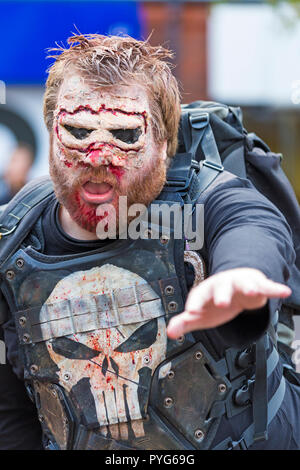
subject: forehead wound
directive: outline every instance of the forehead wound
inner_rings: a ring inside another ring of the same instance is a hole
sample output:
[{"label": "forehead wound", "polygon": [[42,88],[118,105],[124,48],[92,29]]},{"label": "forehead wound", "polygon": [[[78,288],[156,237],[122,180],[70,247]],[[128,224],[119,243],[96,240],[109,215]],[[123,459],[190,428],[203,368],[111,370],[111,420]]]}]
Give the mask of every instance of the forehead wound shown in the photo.
[{"label": "forehead wound", "polygon": [[105,87],[96,87],[88,83],[82,78],[82,77],[76,76],[65,79],[62,85],[59,93],[57,106],[58,108],[65,107],[70,112],[80,105],[84,105],[88,104],[92,107],[98,109],[100,103],[104,104],[106,108],[114,108],[123,109],[129,112],[139,112],[148,111],[148,99],[146,91],[140,85]]}]

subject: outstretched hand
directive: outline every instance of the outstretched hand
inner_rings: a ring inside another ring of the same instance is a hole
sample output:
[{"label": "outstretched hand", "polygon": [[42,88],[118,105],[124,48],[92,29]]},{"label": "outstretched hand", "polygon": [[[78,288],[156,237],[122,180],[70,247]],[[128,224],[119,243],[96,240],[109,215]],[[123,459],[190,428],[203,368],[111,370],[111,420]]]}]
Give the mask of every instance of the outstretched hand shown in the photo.
[{"label": "outstretched hand", "polygon": [[283,284],[274,282],[266,277],[261,271],[250,268],[237,268],[231,270],[223,271],[208,278],[192,289],[189,293],[185,307],[185,311],[170,320],[167,330],[167,334],[171,339],[175,339],[184,334],[195,330],[213,328],[225,323],[231,320],[244,310],[258,309],[263,307],[269,298],[285,298],[291,295],[291,289]]}]

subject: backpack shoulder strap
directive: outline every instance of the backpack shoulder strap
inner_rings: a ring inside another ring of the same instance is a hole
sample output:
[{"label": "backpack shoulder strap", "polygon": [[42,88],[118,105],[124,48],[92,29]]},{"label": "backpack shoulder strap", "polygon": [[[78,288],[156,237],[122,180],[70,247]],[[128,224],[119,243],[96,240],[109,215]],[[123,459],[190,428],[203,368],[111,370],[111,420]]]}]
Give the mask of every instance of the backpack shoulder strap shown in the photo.
[{"label": "backpack shoulder strap", "polygon": [[2,215],[7,207],[8,204],[3,204],[5,205],[1,205],[0,208],[0,220],[2,216]]},{"label": "backpack shoulder strap", "polygon": [[[199,108],[183,108],[181,119],[181,127],[184,140],[184,149],[179,150],[173,158],[172,164],[168,170],[166,183],[161,194],[159,195],[158,200],[177,202],[181,203],[186,202],[196,202],[201,193],[205,191],[216,178],[224,170],[216,142],[210,123],[210,114]],[[205,158],[199,162],[196,158],[197,149],[200,145]]]},{"label": "backpack shoulder strap", "polygon": [[53,186],[49,177],[42,177],[34,180],[27,184],[7,205],[0,208],[0,268],[9,256],[17,249],[27,236],[41,214],[47,203],[49,198],[53,193]]},{"label": "backpack shoulder strap", "polygon": [[204,190],[215,178],[224,169],[210,122],[210,113],[206,112],[206,110],[199,108],[185,108],[182,113],[182,120],[181,124],[187,152],[191,153],[193,160],[196,160],[196,153],[200,144],[204,155],[204,160],[201,161],[201,169],[198,177],[200,184],[201,190]]}]

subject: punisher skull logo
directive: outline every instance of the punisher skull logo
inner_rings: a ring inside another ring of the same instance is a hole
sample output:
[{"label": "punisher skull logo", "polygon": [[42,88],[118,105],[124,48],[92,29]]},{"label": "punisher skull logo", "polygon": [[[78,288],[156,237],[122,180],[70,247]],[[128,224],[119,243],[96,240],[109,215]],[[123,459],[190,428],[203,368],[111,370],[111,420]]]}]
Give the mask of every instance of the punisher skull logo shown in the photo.
[{"label": "punisher skull logo", "polygon": [[[125,269],[107,264],[103,266],[74,273],[59,282],[43,306],[40,315],[42,333],[51,358],[58,366],[59,383],[72,398],[81,414],[87,414],[84,419],[97,423],[100,428],[113,430],[118,423],[124,439],[127,433],[123,423],[131,421],[131,427],[136,437],[143,435],[142,417],[145,417],[151,379],[155,369],[166,357],[167,338],[166,333],[166,323],[160,297],[143,278]],[[93,396],[93,408],[95,416],[90,417],[92,407],[87,407],[87,396]]]}]

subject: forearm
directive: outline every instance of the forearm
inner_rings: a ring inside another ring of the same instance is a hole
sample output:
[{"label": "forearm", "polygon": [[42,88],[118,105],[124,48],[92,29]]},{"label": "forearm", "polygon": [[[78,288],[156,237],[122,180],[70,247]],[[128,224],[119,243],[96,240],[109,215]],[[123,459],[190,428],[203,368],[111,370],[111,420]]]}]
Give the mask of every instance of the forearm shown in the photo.
[{"label": "forearm", "polygon": [[[209,200],[206,229],[206,238],[208,258],[209,275],[236,268],[253,268],[258,270],[274,281],[282,283],[288,283],[290,269],[294,261],[294,250],[290,230],[285,220],[276,208],[264,198],[254,191],[244,188],[240,192],[239,201],[232,192],[228,195],[227,206],[223,212],[219,202],[224,203],[224,199],[220,200],[215,194],[213,202]],[[256,340],[263,334],[281,302],[279,298],[270,299],[264,308],[256,310],[244,311],[231,321],[219,327],[218,330],[227,342],[243,344]]]}]

